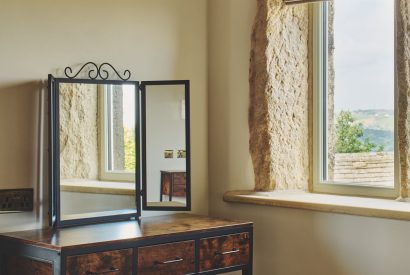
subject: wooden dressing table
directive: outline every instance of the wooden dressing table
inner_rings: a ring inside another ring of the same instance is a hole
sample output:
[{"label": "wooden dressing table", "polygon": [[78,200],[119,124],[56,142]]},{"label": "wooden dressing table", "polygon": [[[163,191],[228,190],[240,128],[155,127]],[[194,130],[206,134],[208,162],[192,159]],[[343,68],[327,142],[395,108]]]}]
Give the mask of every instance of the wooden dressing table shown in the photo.
[{"label": "wooden dressing table", "polygon": [[[177,214],[140,219],[143,211],[191,211],[190,121],[189,110],[190,87],[189,80],[130,81],[131,73],[128,69],[121,73],[108,63],[97,64],[93,62],[86,62],[76,73],[68,66],[64,71],[66,78],[48,77],[49,103],[49,228],[0,234],[0,275],[152,275],[217,274],[240,270],[244,274],[252,274],[253,225],[249,222],[239,222],[188,214]],[[97,188],[90,194],[73,190],[64,190],[62,183],[65,179],[83,180],[89,179],[85,172],[96,165],[101,168],[99,180],[135,182],[135,191],[123,197],[107,194]],[[125,128],[114,125],[122,125],[125,118],[134,120],[134,129],[127,129],[135,138],[135,148],[141,148],[135,153],[123,144],[108,141],[112,139],[124,140]],[[185,160],[163,160],[157,149],[165,145],[185,150]],[[88,158],[90,145],[98,143],[97,134],[87,136],[91,133],[101,133],[101,143],[111,144],[110,150],[102,150],[99,162]],[[135,164],[135,174],[114,163],[125,161],[125,152],[134,157],[127,160]],[[160,171],[167,171],[178,166],[181,172],[163,175],[164,185],[158,179]],[[60,144],[76,145],[70,150],[61,150]],[[169,196],[169,201],[164,201],[158,195],[162,191]],[[109,79],[109,71],[116,75],[118,79]],[[89,79],[76,78],[83,72]],[[123,103],[126,101],[134,102],[134,106]],[[67,157],[68,152],[75,152]],[[99,110],[89,112],[84,110]]]},{"label": "wooden dressing table", "polygon": [[135,221],[127,221],[83,226],[60,229],[46,229],[0,234],[1,275],[54,275],[63,274],[72,275],[76,274],[87,275],[93,274],[126,275],[137,274],[141,275],[184,274],[218,274],[242,269],[242,274],[252,274],[252,260],[253,226],[250,222],[238,222],[189,214],[176,214],[156,217],[145,218],[139,223]]}]

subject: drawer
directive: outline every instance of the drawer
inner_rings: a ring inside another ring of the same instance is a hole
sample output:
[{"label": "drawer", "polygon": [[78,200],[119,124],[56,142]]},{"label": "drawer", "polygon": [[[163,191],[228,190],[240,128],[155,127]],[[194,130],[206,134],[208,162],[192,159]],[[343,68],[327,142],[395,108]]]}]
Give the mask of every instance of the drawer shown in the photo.
[{"label": "drawer", "polygon": [[242,233],[240,234],[228,235],[215,237],[211,238],[201,239],[200,242],[200,271],[203,271],[221,268],[247,264],[249,263],[249,251],[250,247],[249,238],[249,233]]},{"label": "drawer", "polygon": [[141,275],[174,275],[191,274],[195,272],[195,241],[186,241],[184,242],[180,242],[157,245],[138,248],[138,274]]},{"label": "drawer", "polygon": [[52,264],[31,259],[26,257],[16,256],[7,256],[5,263],[5,275],[13,275],[17,274],[32,275],[39,275],[37,274],[46,275],[52,275],[53,271],[52,268]]},{"label": "drawer", "polygon": [[68,256],[66,263],[66,275],[90,275],[95,274],[118,275],[132,275],[132,249],[125,249],[123,250],[119,250],[88,254],[82,255]]},{"label": "drawer", "polygon": [[175,183],[180,184],[185,184],[186,180],[186,174],[184,173],[175,173],[173,176],[174,185]]}]

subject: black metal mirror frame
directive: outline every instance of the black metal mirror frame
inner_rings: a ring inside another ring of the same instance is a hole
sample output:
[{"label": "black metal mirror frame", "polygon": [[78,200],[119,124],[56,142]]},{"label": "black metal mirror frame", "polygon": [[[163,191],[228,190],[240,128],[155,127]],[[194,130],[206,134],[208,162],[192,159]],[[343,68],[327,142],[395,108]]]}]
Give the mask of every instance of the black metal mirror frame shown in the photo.
[{"label": "black metal mirror frame", "polygon": [[[172,80],[170,81],[142,81],[140,86],[141,90],[141,112],[142,140],[141,144],[142,146],[141,150],[142,164],[142,191],[143,199],[142,201],[143,205],[142,209],[145,210],[172,211],[191,211],[191,166],[190,133],[190,84],[189,80]],[[159,86],[162,85],[185,85],[185,127],[186,159],[186,207],[174,207],[170,206],[166,207],[156,206],[148,206],[147,197],[147,168],[146,159],[147,161],[146,142],[147,138],[146,133],[146,100],[147,86]]]},{"label": "black metal mirror frame", "polygon": [[139,220],[141,215],[140,188],[140,184],[141,180],[140,175],[140,162],[139,153],[136,154],[135,189],[136,207],[135,212],[120,213],[122,210],[110,211],[112,215],[66,220],[61,220],[60,174],[60,167],[59,120],[59,83],[66,83],[93,84],[125,84],[134,85],[136,94],[135,99],[135,105],[137,108],[135,122],[136,120],[135,140],[136,148],[141,148],[140,143],[140,114],[141,110],[139,110],[140,104],[140,89],[138,81],[97,79],[93,78],[87,79],[63,78],[55,78],[51,75],[48,76],[49,98],[49,142],[50,146],[49,151],[49,189],[49,225],[55,227],[65,227],[95,223],[108,222],[132,219]]}]

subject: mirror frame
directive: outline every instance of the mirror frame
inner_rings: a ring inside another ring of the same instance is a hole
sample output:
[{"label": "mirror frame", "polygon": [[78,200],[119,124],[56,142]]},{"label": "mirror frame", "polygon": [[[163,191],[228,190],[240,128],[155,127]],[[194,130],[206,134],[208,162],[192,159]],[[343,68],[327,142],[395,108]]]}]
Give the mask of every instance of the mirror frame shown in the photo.
[{"label": "mirror frame", "polygon": [[[136,207],[135,212],[121,210],[105,211],[110,215],[83,218],[66,220],[61,220],[60,174],[60,137],[59,128],[60,124],[59,117],[59,83],[66,83],[91,84],[126,84],[135,86],[135,106],[138,108],[135,114],[136,118],[135,139],[136,148],[141,149],[140,138],[140,116],[141,112],[140,107],[140,86],[138,81],[118,80],[81,79],[67,78],[54,78],[51,74],[48,76],[49,104],[49,189],[49,225],[58,228],[64,227],[97,223],[119,221],[133,219],[139,220],[141,215],[140,187],[141,179],[140,175],[141,167],[140,154],[136,154],[135,189],[135,193]],[[136,151],[140,153],[142,150]]]},{"label": "mirror frame", "polygon": [[[141,133],[142,140],[141,144],[142,146],[141,151],[142,165],[142,193],[143,199],[142,201],[143,205],[142,210],[175,211],[191,211],[191,160],[190,137],[190,80],[163,80],[161,81],[142,81],[140,86],[141,90],[141,117],[142,135]],[[185,89],[185,127],[186,173],[186,206],[182,207],[172,206],[148,206],[147,197],[147,157],[146,159],[147,153],[146,142],[147,138],[146,133],[146,102],[147,86],[164,86],[167,85],[184,85]]]}]

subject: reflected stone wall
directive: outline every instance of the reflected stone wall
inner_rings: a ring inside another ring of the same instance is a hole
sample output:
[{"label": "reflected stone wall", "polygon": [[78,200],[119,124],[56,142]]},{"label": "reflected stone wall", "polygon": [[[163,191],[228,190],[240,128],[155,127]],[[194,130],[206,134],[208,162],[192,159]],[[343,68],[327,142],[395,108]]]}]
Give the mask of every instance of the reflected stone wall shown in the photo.
[{"label": "reflected stone wall", "polygon": [[334,178],[335,161],[336,145],[336,133],[334,104],[335,84],[334,54],[335,49],[334,38],[334,21],[335,15],[334,2],[331,0],[328,4],[328,65],[328,74],[327,105],[328,119],[327,117],[328,127],[327,137],[328,139],[328,158],[327,163],[328,167],[327,180],[333,180]]},{"label": "reflected stone wall", "polygon": [[60,100],[59,104],[60,110],[60,179],[98,179],[99,164],[99,140],[98,127],[99,123],[98,118],[98,100],[97,85],[77,84],[60,84]]},{"label": "reflected stone wall", "polygon": [[124,141],[124,137],[123,114],[123,91],[122,86],[118,85],[114,85],[112,88],[112,97],[113,107],[112,105],[113,113],[113,128],[112,126],[113,132],[113,153],[114,161],[113,170],[125,170],[125,160]]}]

